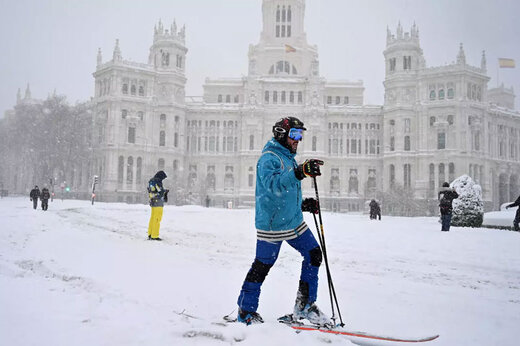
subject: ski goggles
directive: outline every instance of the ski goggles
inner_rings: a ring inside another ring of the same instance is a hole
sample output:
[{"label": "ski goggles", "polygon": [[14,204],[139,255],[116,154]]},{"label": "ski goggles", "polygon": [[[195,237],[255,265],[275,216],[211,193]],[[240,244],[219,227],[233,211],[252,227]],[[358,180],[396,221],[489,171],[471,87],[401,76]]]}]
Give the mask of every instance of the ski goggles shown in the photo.
[{"label": "ski goggles", "polygon": [[289,130],[288,137],[296,141],[299,141],[303,139],[303,129],[296,128],[292,128]]}]

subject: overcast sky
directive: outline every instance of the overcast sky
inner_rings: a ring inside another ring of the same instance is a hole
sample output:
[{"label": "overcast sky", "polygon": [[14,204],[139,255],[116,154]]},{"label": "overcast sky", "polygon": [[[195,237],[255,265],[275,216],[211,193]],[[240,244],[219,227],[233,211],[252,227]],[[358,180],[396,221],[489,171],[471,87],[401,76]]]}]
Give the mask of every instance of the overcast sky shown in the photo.
[{"label": "overcast sky", "polygon": [[[191,96],[202,96],[202,85],[206,77],[239,77],[247,74],[247,59],[248,45],[257,43],[262,29],[261,0],[83,0],[0,0],[0,116],[15,104],[17,89],[21,87],[22,97],[28,82],[34,98],[44,98],[56,88],[57,94],[65,94],[71,103],[89,99],[93,94],[97,49],[101,48],[104,62],[111,59],[115,41],[119,37],[123,59],[147,63],[148,52],[152,42],[154,25],[160,18],[168,27],[175,18],[179,27],[186,24],[187,60],[187,78],[186,95]],[[517,69],[500,69],[499,75],[500,82],[520,93],[520,0],[307,0],[305,26],[309,43],[318,45],[321,75],[329,79],[364,80],[366,104],[383,104],[384,57],[382,53],[385,48],[387,25],[394,32],[400,20],[406,32],[414,22],[419,26],[421,45],[428,67],[452,63],[456,58],[460,42],[464,44],[467,63],[479,67],[482,49],[486,51],[490,88],[497,85],[498,57],[515,58]],[[517,109],[520,101],[516,100]]]}]

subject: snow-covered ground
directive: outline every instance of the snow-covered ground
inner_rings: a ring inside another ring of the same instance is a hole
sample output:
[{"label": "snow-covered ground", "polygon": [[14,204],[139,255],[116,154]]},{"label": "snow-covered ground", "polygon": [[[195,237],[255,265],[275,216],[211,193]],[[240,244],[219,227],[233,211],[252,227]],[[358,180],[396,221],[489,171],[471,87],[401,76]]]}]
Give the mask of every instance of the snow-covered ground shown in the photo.
[{"label": "snow-covered ground", "polygon": [[[351,344],[343,337],[313,332],[297,333],[276,322],[276,318],[292,310],[299,277],[300,259],[296,251],[284,244],[278,261],[269,274],[263,287],[259,311],[267,322],[262,325],[248,327],[237,324],[222,326],[211,324],[234,310],[240,287],[254,256],[255,236],[253,210],[208,209],[194,206],[165,207],[161,231],[164,242],[146,241],[149,206],[97,203],[93,206],[87,201],[57,200],[50,204],[48,211],[34,210],[28,198],[9,197],[0,200],[0,345],[288,345]],[[500,230],[452,228],[451,232],[441,232],[437,218],[413,218],[383,217],[383,221],[368,221],[368,215],[323,214],[325,234],[333,278],[344,321],[350,329],[394,335],[417,336],[440,334],[440,338],[427,345],[518,346],[517,329],[520,324],[520,233]],[[330,312],[325,273],[321,270],[318,305],[324,310]],[[205,318],[197,321],[175,313],[183,311]],[[307,222],[315,231],[312,216],[306,215]]]}]

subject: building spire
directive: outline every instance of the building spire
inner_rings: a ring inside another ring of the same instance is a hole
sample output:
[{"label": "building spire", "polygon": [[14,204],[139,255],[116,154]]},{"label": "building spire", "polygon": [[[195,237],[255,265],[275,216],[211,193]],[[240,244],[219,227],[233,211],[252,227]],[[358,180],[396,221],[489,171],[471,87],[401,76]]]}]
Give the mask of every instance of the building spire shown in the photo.
[{"label": "building spire", "polygon": [[97,66],[101,65],[102,63],[102,55],[101,48],[98,48],[97,59]]},{"label": "building spire", "polygon": [[18,88],[17,95],[17,100],[16,104],[19,104],[21,101],[21,92],[20,88]]},{"label": "building spire", "polygon": [[487,69],[487,64],[485,50],[482,51],[481,64],[481,69],[484,71],[488,70]]},{"label": "building spire", "polygon": [[116,39],[116,41],[113,53],[113,61],[120,61],[122,60],[122,56],[121,51],[119,47],[119,39]]},{"label": "building spire", "polygon": [[460,43],[459,51],[457,57],[457,64],[465,64],[466,62],[465,54],[464,52],[463,45],[464,44]]},{"label": "building spire", "polygon": [[28,82],[25,92],[24,100],[25,99],[31,99],[31,95],[30,86]]}]

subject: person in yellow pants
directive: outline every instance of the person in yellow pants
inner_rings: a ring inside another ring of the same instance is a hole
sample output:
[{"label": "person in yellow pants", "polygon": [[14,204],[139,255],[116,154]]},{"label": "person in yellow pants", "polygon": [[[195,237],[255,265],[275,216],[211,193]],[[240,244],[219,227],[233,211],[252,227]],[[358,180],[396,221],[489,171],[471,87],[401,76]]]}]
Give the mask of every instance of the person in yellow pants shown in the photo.
[{"label": "person in yellow pants", "polygon": [[168,194],[169,190],[164,189],[162,182],[167,176],[164,171],[158,171],[153,178],[149,180],[148,189],[149,197],[151,209],[151,215],[149,223],[148,232],[148,239],[161,241],[162,239],[159,237],[160,223],[162,219],[164,203],[168,201]]}]

